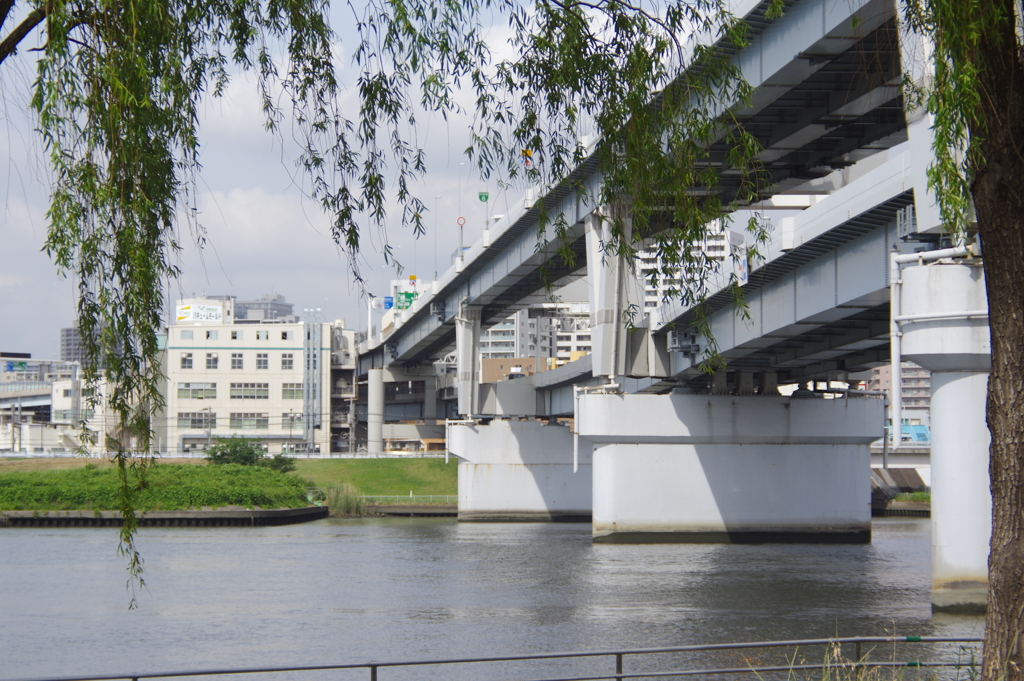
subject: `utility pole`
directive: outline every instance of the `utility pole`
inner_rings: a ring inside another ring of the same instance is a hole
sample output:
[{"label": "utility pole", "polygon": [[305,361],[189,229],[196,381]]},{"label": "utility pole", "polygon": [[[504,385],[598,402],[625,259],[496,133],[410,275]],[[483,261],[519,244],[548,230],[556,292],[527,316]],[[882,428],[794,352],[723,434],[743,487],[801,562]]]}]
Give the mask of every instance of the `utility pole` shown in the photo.
[{"label": "utility pole", "polygon": [[211,424],[212,418],[212,407],[205,407],[200,411],[206,412],[207,416],[203,420],[205,427],[206,425],[205,432],[207,439],[206,450],[210,449],[212,437],[212,428]]}]

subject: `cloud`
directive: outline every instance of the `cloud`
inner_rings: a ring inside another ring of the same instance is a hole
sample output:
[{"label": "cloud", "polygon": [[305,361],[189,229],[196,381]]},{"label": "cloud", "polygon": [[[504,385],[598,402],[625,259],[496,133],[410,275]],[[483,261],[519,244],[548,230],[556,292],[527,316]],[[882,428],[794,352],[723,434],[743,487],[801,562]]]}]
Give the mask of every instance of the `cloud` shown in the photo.
[{"label": "cloud", "polygon": [[[267,132],[254,76],[235,73],[222,98],[208,97],[201,105],[200,136],[202,170],[196,190],[200,220],[206,229],[207,242],[201,249],[194,244],[185,224],[180,225],[182,279],[172,284],[168,299],[204,293],[224,293],[250,299],[274,290],[299,307],[322,307],[326,318],[346,317],[352,327],[364,320],[365,308],[349,264],[330,236],[328,219],[302,191],[306,181],[295,165],[300,149],[289,117],[278,136]],[[59,329],[74,322],[74,283],[57,277],[52,261],[39,251],[45,238],[49,172],[24,96],[30,89],[34,65],[27,60],[19,81],[5,92],[0,107],[0,151],[8,161],[0,165],[0,190],[4,191],[0,227],[0,348],[48,355]],[[387,240],[406,272],[427,281],[448,269],[459,242],[458,216],[467,218],[463,243],[470,244],[480,238],[488,206],[492,215],[504,213],[519,197],[522,188],[501,191],[496,180],[483,181],[464,154],[473,117],[467,113],[442,118],[419,111],[415,141],[427,152],[427,173],[411,187],[429,211],[423,219],[428,233],[417,241],[402,225],[398,207],[392,198],[383,232],[363,220],[363,249],[357,267],[371,290],[378,294],[396,274],[394,265],[386,265],[380,251]],[[355,48],[351,14],[334,14],[340,41],[332,45],[342,83],[339,105],[349,119],[357,118],[356,70],[346,58]],[[487,33],[496,59],[510,57],[510,28],[498,16]],[[473,110],[473,93],[465,90],[457,98],[467,111]],[[476,199],[479,191],[489,191],[489,206]],[[386,179],[393,186],[395,167],[389,167]]]},{"label": "cloud", "polygon": [[352,316],[361,309],[357,289],[354,285],[347,261],[331,237],[327,218],[316,205],[295,191],[274,193],[258,187],[203,194],[199,201],[200,217],[205,228],[205,244],[200,248],[188,240],[190,235],[182,235],[181,280],[172,286],[172,298],[206,294],[230,294],[247,300],[271,292],[281,293],[299,309],[306,307],[321,307],[328,318]]},{"label": "cloud", "polygon": [[7,197],[0,222],[0,252],[2,259],[0,266],[0,349],[18,352],[32,352],[34,357],[51,358],[56,356],[60,328],[71,325],[75,315],[74,283],[68,279],[58,277],[55,266],[49,256],[41,251],[45,238],[45,224],[44,209],[41,203],[31,203],[23,196],[12,194]]}]

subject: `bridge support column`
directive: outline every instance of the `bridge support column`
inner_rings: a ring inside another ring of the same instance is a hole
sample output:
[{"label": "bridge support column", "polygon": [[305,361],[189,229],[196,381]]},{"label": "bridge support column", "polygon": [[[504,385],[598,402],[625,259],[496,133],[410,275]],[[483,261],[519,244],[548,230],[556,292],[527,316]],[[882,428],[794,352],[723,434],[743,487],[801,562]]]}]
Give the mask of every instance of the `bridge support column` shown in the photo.
[{"label": "bridge support column", "polygon": [[437,381],[436,376],[424,378],[424,404],[423,417],[425,421],[432,421],[437,419]]},{"label": "bridge support column", "polygon": [[461,305],[456,319],[456,362],[458,382],[458,410],[461,415],[471,416],[479,413],[479,351],[481,328],[481,307],[475,306]]},{"label": "bridge support column", "polygon": [[[643,309],[643,298],[642,289],[629,272],[631,264],[621,257],[605,249],[611,238],[612,218],[591,213],[586,219],[587,278],[590,283],[592,370],[594,376],[616,377],[625,374],[627,338],[622,312],[638,304]],[[627,241],[631,233],[632,217],[625,211],[620,209],[624,233]]]},{"label": "bridge support column", "polygon": [[368,379],[367,436],[367,449],[370,454],[380,454],[384,452],[383,431],[385,395],[384,382],[384,369],[368,369]]},{"label": "bridge support column", "polygon": [[980,261],[967,264],[938,263],[903,268],[897,281],[901,291],[898,312],[902,357],[932,371],[931,385],[932,555],[932,604],[935,611],[978,612],[986,608],[988,585],[988,560],[992,510],[989,473],[989,436],[985,412],[991,357],[984,275]]},{"label": "bridge support column", "polygon": [[574,473],[573,456],[573,435],[567,427],[542,421],[513,419],[509,420],[494,420],[487,424],[451,424],[448,430],[448,449],[460,458],[458,477],[459,501],[459,521],[546,521],[585,522],[590,520],[592,492],[591,445],[581,438],[579,442],[578,468]]},{"label": "bridge support column", "polygon": [[882,435],[883,401],[874,399],[793,399],[777,396],[583,394],[579,399],[577,430],[593,444],[593,533],[596,542],[807,542],[862,543],[870,541],[870,442]]}]

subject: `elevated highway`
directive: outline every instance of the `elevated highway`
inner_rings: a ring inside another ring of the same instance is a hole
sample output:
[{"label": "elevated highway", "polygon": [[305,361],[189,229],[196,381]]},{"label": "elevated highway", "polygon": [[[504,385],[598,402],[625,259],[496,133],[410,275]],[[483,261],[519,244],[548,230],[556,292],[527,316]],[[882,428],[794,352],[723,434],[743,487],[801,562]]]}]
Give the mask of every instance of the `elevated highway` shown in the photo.
[{"label": "elevated highway", "polygon": [[[467,520],[592,518],[595,541],[771,541],[854,542],[870,540],[870,443],[882,437],[886,415],[882,400],[848,393],[836,400],[808,390],[782,398],[778,384],[844,378],[856,371],[906,357],[934,371],[932,480],[943,493],[933,504],[933,605],[960,611],[984,606],[989,514],[984,392],[989,360],[984,278],[977,244],[937,250],[942,229],[925,181],[931,146],[930,120],[920,112],[905,112],[900,87],[904,74],[921,77],[920,66],[908,58],[921,47],[899,29],[894,3],[883,0],[793,0],[779,20],[764,20],[768,3],[749,0],[738,9],[751,25],[750,46],[731,55],[755,90],[750,106],[736,113],[765,146],[761,158],[774,183],[773,192],[745,210],[769,212],[774,229],[743,286],[746,313],[735,309],[723,275],[700,311],[672,299],[645,311],[633,330],[624,329],[622,312],[643,299],[633,264],[602,252],[607,226],[581,196],[596,196],[602,179],[591,156],[560,186],[535,189],[485,229],[479,240],[381,334],[373,335],[360,347],[359,372],[368,376],[367,428],[370,451],[382,445],[384,381],[432,377],[432,361],[455,352],[460,421],[448,421],[447,447],[460,458],[460,519]],[[545,276],[558,284],[585,277],[591,310],[592,352],[582,360],[523,379],[479,386],[479,329],[530,303],[546,301]],[[804,211],[770,211],[773,195],[818,196]],[[569,261],[558,256],[553,234],[540,222],[568,224]],[[710,376],[700,366],[712,341],[729,364]],[[693,333],[697,314],[708,316],[709,337]],[[737,181],[720,162],[723,192]],[[421,416],[437,416],[437,402],[428,396]],[[722,161],[725,149],[715,147],[711,160]]]},{"label": "elevated highway", "polygon": [[[734,56],[748,82],[757,89],[749,107],[737,113],[748,130],[757,135],[766,149],[761,155],[777,192],[825,192],[836,184],[835,172],[907,140],[900,90],[899,44],[893,7],[887,1],[818,0],[788,3],[784,17],[769,23],[763,18],[770,2],[746,1],[738,10],[751,27],[750,46]],[[450,351],[455,345],[455,318],[461,304],[479,307],[482,324],[501,319],[519,307],[546,300],[545,281],[561,283],[586,274],[586,219],[595,210],[580,197],[597,195],[601,180],[592,156],[557,187],[532,189],[502,217],[486,228],[480,237],[411,308],[400,315],[390,333],[369,339],[361,349],[360,370],[394,364],[409,365],[436,359]],[[562,220],[568,224],[572,263],[558,256],[552,229],[542,230],[542,212],[548,226]],[[722,177],[723,191],[728,192],[736,180],[727,173]],[[713,156],[724,156],[725,147],[713,149]]]}]

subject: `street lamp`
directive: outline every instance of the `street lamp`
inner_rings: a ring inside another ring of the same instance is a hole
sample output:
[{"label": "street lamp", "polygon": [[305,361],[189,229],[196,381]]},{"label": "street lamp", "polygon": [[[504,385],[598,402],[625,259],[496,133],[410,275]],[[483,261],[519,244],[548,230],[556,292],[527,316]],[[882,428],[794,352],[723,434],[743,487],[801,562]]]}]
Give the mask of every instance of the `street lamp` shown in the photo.
[{"label": "street lamp", "polygon": [[[460,234],[459,239],[459,258],[462,259],[463,249],[463,229],[465,222],[464,218],[462,215],[462,200],[463,178],[463,174],[460,170],[459,177],[458,208],[458,217]],[[464,161],[459,163],[460,168],[466,165]]]}]

